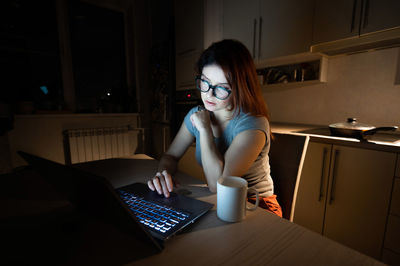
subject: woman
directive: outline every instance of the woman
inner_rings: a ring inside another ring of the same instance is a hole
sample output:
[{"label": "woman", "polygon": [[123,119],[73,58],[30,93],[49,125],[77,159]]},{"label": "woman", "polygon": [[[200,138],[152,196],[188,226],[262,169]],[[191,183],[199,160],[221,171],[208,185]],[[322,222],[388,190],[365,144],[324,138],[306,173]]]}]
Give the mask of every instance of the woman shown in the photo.
[{"label": "woman", "polygon": [[[192,143],[196,139],[196,159],[203,168],[210,191],[216,192],[217,179],[222,176],[239,176],[245,178],[248,182],[249,187],[255,188],[263,199],[260,203],[260,206],[282,217],[281,209],[273,192],[273,182],[270,175],[270,171],[268,154],[271,140],[267,108],[263,98],[254,63],[250,54],[246,47],[238,41],[232,40],[224,40],[213,44],[201,54],[196,66],[198,74],[196,81],[196,87],[200,90],[204,107],[196,107],[189,111],[184,120],[178,133],[167,151],[160,160],[159,171],[148,183],[150,189],[168,197],[174,186],[172,174],[176,171],[178,161]],[[255,201],[250,196],[249,201]]]}]

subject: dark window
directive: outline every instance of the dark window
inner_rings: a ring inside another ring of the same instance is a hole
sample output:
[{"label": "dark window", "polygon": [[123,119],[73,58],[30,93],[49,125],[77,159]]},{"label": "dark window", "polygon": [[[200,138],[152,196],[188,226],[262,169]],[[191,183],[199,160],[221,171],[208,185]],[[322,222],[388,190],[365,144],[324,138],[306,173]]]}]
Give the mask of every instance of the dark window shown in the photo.
[{"label": "dark window", "polygon": [[0,70],[2,75],[0,101],[8,103],[15,103],[23,101],[34,102],[36,109],[56,109],[60,108],[63,98],[59,54],[57,25],[55,1],[53,0],[32,1],[28,0],[5,0],[0,2]]},{"label": "dark window", "polygon": [[77,1],[72,1],[70,7],[70,21],[71,43],[72,58],[76,99],[78,112],[124,112],[128,110],[130,104],[128,94],[126,71],[125,38],[124,33],[124,14],[121,12]]}]

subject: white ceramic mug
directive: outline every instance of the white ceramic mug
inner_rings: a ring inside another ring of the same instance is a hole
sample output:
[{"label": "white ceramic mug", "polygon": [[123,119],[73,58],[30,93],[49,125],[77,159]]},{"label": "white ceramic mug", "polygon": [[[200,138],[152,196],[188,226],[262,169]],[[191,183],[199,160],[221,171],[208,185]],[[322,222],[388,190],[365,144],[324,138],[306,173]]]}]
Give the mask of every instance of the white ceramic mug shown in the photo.
[{"label": "white ceramic mug", "polygon": [[[244,179],[240,177],[230,176],[220,177],[217,182],[217,215],[221,220],[229,222],[236,222],[240,221],[244,219],[246,214],[246,210],[250,210],[252,211],[256,209],[259,203],[259,193],[253,188],[248,188],[248,182]],[[256,205],[252,208],[247,207],[246,200],[248,191],[254,191],[256,194]]]}]

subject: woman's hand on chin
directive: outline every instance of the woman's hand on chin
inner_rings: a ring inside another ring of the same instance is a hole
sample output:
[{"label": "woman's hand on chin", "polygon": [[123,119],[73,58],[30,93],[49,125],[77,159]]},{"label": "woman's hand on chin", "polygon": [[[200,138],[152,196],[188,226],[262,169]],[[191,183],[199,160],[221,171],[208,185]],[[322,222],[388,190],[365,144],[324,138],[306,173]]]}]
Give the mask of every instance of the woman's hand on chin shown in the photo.
[{"label": "woman's hand on chin", "polygon": [[203,109],[196,112],[191,115],[190,119],[194,127],[198,129],[197,130],[201,131],[211,129],[210,113],[208,110],[204,109]]}]

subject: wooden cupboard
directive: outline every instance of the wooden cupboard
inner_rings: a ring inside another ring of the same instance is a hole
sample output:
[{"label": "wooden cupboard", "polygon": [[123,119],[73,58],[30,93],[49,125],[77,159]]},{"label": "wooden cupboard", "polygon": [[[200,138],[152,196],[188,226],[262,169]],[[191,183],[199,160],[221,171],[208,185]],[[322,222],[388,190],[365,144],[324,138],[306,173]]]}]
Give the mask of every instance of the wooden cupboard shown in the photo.
[{"label": "wooden cupboard", "polygon": [[393,187],[390,208],[387,224],[384,244],[384,248],[382,252],[382,259],[384,263],[395,265],[400,265],[400,154],[398,154],[396,172]]},{"label": "wooden cupboard", "polygon": [[389,207],[393,176],[397,157],[395,153],[322,143],[311,141],[309,145],[303,167],[295,209],[294,222],[375,258],[380,258],[384,238],[386,221]]},{"label": "wooden cupboard", "polygon": [[360,34],[364,34],[378,31],[392,28],[400,26],[400,15],[399,17],[400,9],[400,1],[396,0],[364,0],[364,16],[362,24],[360,26]]},{"label": "wooden cupboard", "polygon": [[199,51],[203,50],[203,11],[204,7],[203,0],[183,1],[185,0],[174,0],[175,21],[176,45],[176,54],[180,56]]},{"label": "wooden cupboard", "polygon": [[195,64],[204,48],[203,49],[204,27],[204,0],[198,0],[189,1],[179,0],[174,0],[175,24],[175,38],[176,60],[176,89],[179,90],[193,89],[195,81]]},{"label": "wooden cupboard", "polygon": [[262,0],[260,3],[260,10],[261,14],[260,19],[260,38],[259,59],[265,59],[302,53],[310,51],[310,46],[312,41],[313,17],[314,0],[304,0],[300,1],[286,0],[274,1],[276,0]]},{"label": "wooden cupboard", "polygon": [[309,52],[312,38],[312,34],[313,0],[296,1],[286,0],[277,1],[269,0],[252,0],[244,2],[239,0],[223,0],[223,38],[230,38],[237,39],[244,43],[251,53],[256,61],[270,58],[290,55],[300,53]]},{"label": "wooden cupboard", "polygon": [[312,43],[316,44],[353,37],[357,37],[364,34],[375,32],[400,26],[400,16],[398,15],[400,11],[400,1],[396,0],[355,0],[351,1],[347,0],[326,0],[322,1],[315,1],[315,8],[313,24],[314,26]]},{"label": "wooden cupboard", "polygon": [[240,41],[245,45],[252,55],[254,60],[257,56],[258,48],[257,44],[257,40],[259,14],[259,0],[248,0],[244,6],[243,1],[239,0],[224,0],[223,3],[223,27],[222,25],[224,39],[236,39]]}]

